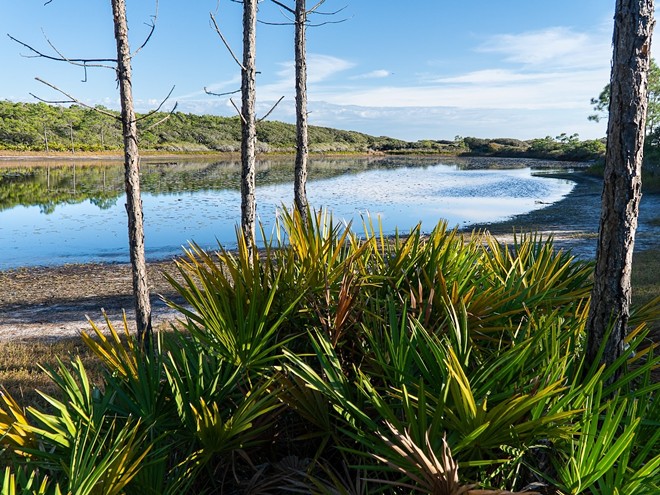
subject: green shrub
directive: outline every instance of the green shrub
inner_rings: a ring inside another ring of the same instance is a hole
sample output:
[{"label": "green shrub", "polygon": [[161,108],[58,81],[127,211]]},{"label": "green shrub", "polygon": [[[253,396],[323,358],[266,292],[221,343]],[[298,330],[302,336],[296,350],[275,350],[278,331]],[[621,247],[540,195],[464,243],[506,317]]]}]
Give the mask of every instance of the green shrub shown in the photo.
[{"label": "green shrub", "polygon": [[[551,242],[532,235],[518,236],[513,246],[503,247],[487,234],[462,235],[441,223],[426,237],[417,229],[388,239],[366,219],[361,237],[323,212],[310,212],[308,224],[297,213],[283,210],[274,239],[264,239],[264,249],[249,255],[239,230],[237,252],[208,253],[192,245],[179,265],[179,276],[170,280],[187,303],[178,305],[182,331],[160,334],[151,354],[141,352],[131,335],[122,340],[111,326],[109,336],[93,326],[95,338],[84,334],[84,342],[103,362],[103,384],[92,386],[80,359],[48,370],[62,397],[45,396],[52,409],[22,408],[9,394],[0,402],[0,447],[14,468],[0,477],[20,491],[43,483],[47,490],[80,493],[144,493],[249,492],[257,487],[272,493],[376,493],[389,488],[394,493],[464,493],[471,488],[520,490],[530,483],[543,483],[569,494],[657,493],[660,458],[659,408],[651,373],[660,363],[647,342],[645,323],[658,318],[657,299],[636,312],[628,342],[630,352],[608,368],[584,361],[585,330],[592,266],[554,248]],[[612,384],[617,368],[625,372]]]}]

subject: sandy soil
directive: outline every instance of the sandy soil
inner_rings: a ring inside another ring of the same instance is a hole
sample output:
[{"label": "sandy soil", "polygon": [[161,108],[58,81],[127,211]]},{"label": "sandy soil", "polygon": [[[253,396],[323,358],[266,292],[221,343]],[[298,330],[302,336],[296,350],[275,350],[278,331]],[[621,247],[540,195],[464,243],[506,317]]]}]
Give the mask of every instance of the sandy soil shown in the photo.
[{"label": "sandy soil", "polygon": [[[82,330],[90,330],[89,318],[105,329],[104,310],[117,330],[122,329],[123,312],[126,312],[130,328],[134,331],[132,321],[134,317],[130,264],[80,264],[49,268],[24,268],[0,272],[0,340],[24,340],[37,339],[50,340],[78,335]],[[165,279],[163,273],[175,275],[177,271],[174,261],[159,261],[148,265],[151,288],[152,317],[154,326],[177,318],[177,312],[167,306],[163,299],[178,300],[177,295]]]},{"label": "sandy soil", "polygon": [[[89,330],[88,316],[97,323],[103,322],[103,308],[115,325],[121,325],[123,310],[127,313],[129,325],[133,314],[132,306],[130,266],[121,264],[85,264],[48,268],[25,268],[0,272],[0,340],[54,339],[76,335],[83,330]],[[469,227],[477,229],[487,229],[501,241],[511,243],[514,229],[553,235],[557,247],[569,249],[580,258],[589,259],[594,257],[599,223],[601,186],[599,180],[582,174],[564,176],[577,182],[573,192],[561,201],[540,210],[516,217],[507,222]],[[177,271],[172,260],[151,263],[149,267],[152,290],[153,319],[155,324],[175,320],[178,314],[164,303],[162,297],[175,299],[176,295],[162,275],[163,271],[174,275]],[[642,202],[636,249],[657,249],[660,245],[660,224],[658,220],[660,209],[660,195],[645,195]]]},{"label": "sandy soil", "polygon": [[[563,249],[569,249],[578,257],[584,259],[595,259],[598,228],[600,221],[602,182],[600,178],[580,173],[571,174],[561,173],[553,173],[546,176],[568,179],[577,182],[571,193],[560,201],[541,209],[517,216],[508,221],[495,224],[483,224],[470,227],[477,229],[485,229],[502,241],[512,243],[514,230],[530,232],[537,232],[554,237],[555,245]],[[636,250],[660,249],[660,194],[644,194],[641,203],[635,245]]]}]

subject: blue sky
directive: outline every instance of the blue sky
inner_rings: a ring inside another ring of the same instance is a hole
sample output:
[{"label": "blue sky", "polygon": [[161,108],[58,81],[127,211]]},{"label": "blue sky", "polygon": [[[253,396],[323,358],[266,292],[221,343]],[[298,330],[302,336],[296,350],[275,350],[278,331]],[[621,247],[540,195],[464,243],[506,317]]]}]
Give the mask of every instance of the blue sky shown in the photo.
[{"label": "blue sky", "polygon": [[[589,100],[598,94],[609,78],[614,0],[474,0],[467,2],[444,0],[327,0],[322,10],[331,11],[346,7],[334,19],[345,21],[308,29],[310,123],[406,139],[451,139],[460,136],[529,138],[578,133],[582,139],[604,137],[606,124],[586,121],[592,110]],[[156,30],[149,44],[133,58],[134,94],[139,111],[154,107],[175,86],[172,98],[183,112],[234,115],[235,111],[227,99],[205,95],[203,87],[219,92],[239,89],[240,71],[208,22],[212,11],[236,53],[241,53],[241,5],[230,0],[160,0]],[[43,0],[21,0],[3,6],[0,30],[54,55],[48,41],[69,58],[111,58],[115,55],[110,0],[54,0],[46,6]],[[113,71],[106,69],[89,69],[86,83],[82,69],[62,63],[24,56],[30,52],[3,35],[0,39],[0,59],[5,70],[0,82],[0,98],[18,101],[34,101],[29,92],[54,101],[62,97],[33,79],[38,76],[60,87],[87,103],[119,108]],[[259,24],[257,33],[258,99],[262,115],[281,95],[286,97],[270,118],[294,122],[293,49],[293,27]],[[155,1],[128,0],[128,15],[132,47],[138,47],[148,30],[146,24],[155,10]],[[266,0],[260,6],[259,19],[269,22],[286,22],[280,9]],[[332,19],[321,15],[316,22]]]}]

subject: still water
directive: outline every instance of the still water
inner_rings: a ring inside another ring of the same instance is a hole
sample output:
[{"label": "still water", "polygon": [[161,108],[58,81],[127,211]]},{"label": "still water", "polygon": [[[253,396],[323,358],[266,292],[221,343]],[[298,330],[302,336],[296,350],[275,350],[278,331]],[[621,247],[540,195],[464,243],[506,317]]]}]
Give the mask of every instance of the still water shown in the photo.
[{"label": "still water", "polygon": [[[311,159],[307,190],[311,206],[331,210],[336,221],[353,221],[354,230],[360,232],[363,218],[381,219],[385,233],[407,232],[421,221],[423,231],[429,231],[443,218],[450,226],[501,221],[557,201],[571,191],[573,182],[545,177],[524,166],[483,162],[442,161],[438,159]],[[128,262],[127,235],[123,189],[123,167],[118,164],[93,165],[80,163],[44,164],[7,163],[0,168],[0,269],[30,266],[88,262]],[[142,182],[147,258],[158,259],[181,253],[182,247],[193,241],[206,248],[214,248],[218,242],[228,248],[235,247],[235,230],[240,218],[240,165],[236,162],[143,163]],[[257,168],[257,205],[259,218],[267,234],[273,231],[277,209],[292,204],[292,159],[259,161]]]}]

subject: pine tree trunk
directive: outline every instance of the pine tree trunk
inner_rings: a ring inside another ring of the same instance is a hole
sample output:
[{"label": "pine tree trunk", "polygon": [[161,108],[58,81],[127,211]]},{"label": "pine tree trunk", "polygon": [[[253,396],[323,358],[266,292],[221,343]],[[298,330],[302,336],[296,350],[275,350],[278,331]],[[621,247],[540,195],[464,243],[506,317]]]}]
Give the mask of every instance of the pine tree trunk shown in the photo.
[{"label": "pine tree trunk", "polygon": [[256,127],[255,110],[256,88],[256,32],[257,0],[244,0],[243,25],[243,61],[241,90],[242,94],[242,132],[241,155],[242,168],[241,191],[241,220],[242,230],[248,246],[249,254],[253,253],[256,227],[255,169],[256,165]]},{"label": "pine tree trunk", "polygon": [[601,215],[594,281],[587,327],[588,341],[587,356],[588,362],[595,362],[600,347],[605,343],[602,362],[610,364],[622,355],[629,316],[632,259],[641,193],[641,174],[647,101],[647,77],[650,64],[650,51],[654,9],[653,0],[617,0],[613,41],[614,50],[611,80],[611,94]]},{"label": "pine tree trunk", "polygon": [[140,160],[138,149],[136,118],[133,105],[131,74],[131,58],[128,35],[125,0],[111,0],[112,4],[117,50],[117,75],[119,83],[124,148],[125,186],[127,199],[126,206],[128,221],[129,246],[136,317],[137,335],[138,341],[148,347],[152,335],[151,312],[144,245],[144,233],[142,204],[140,190],[139,168]]},{"label": "pine tree trunk", "polygon": [[295,205],[305,225],[308,221],[307,216],[308,202],[306,192],[308,151],[307,87],[306,50],[306,0],[296,0],[295,21],[295,59],[296,89],[296,101],[297,143],[295,163],[294,192]]}]

